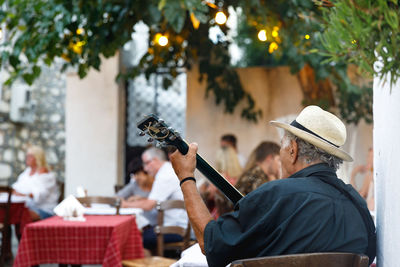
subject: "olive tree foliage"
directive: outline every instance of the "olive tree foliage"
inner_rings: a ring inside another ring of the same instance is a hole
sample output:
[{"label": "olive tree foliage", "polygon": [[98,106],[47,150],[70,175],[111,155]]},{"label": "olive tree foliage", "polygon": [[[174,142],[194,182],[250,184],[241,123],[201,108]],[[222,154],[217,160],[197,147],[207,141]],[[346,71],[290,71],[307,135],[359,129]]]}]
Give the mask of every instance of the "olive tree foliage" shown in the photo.
[{"label": "olive tree foliage", "polygon": [[[323,14],[324,26],[326,30],[322,34],[322,43],[324,47],[323,53],[327,56],[329,61],[336,62],[339,58],[353,63],[360,67],[364,72],[371,76],[377,76],[384,80],[388,80],[391,84],[395,83],[400,76],[400,8],[398,0],[331,0],[329,7],[324,10]],[[374,68],[374,64],[379,61],[379,67]]]},{"label": "olive tree foliage", "polygon": [[[209,28],[217,25],[213,19],[218,10],[226,10],[228,6],[245,6],[244,10],[249,10],[260,5],[259,1],[242,2],[232,1],[216,1],[208,4],[204,1],[192,0],[151,0],[141,1],[119,0],[72,0],[68,1],[56,0],[1,0],[0,21],[4,27],[3,32],[6,36],[1,49],[1,65],[11,74],[5,84],[10,84],[20,77],[30,85],[41,73],[40,62],[50,65],[58,58],[64,58],[63,70],[70,66],[77,68],[79,76],[83,79],[91,68],[99,70],[102,57],[111,57],[126,43],[130,40],[135,24],[141,21],[150,27],[150,43],[148,52],[144,55],[139,65],[122,74],[125,77],[134,77],[140,73],[145,73],[147,77],[161,68],[167,69],[171,76],[166,78],[163,83],[166,89],[181,68],[190,68],[195,61],[200,65],[201,78],[207,80],[207,93],[214,93],[218,104],[223,102],[226,112],[232,112],[239,102],[243,101],[247,103],[242,111],[242,117],[255,121],[262,113],[256,109],[254,99],[244,90],[234,69],[229,63],[230,57],[227,48],[230,41],[223,39],[213,42],[208,37]],[[168,35],[169,43],[167,47],[161,47],[154,44],[154,38],[157,33]],[[221,30],[226,34],[227,26],[221,26]]]},{"label": "olive tree foliage", "polygon": [[[1,67],[6,69],[11,75],[5,84],[9,84],[21,78],[30,85],[41,73],[41,64],[52,65],[57,58],[63,58],[63,70],[74,66],[81,78],[85,77],[90,69],[100,69],[102,58],[112,57],[130,40],[136,23],[142,22],[148,26],[150,35],[148,51],[141,58],[138,65],[128,69],[119,75],[120,78],[133,78],[142,73],[148,78],[161,69],[170,74],[164,76],[163,87],[167,89],[182,68],[189,69],[195,64],[199,65],[200,79],[206,81],[206,95],[214,95],[216,104],[221,104],[226,112],[233,113],[238,104],[243,102],[241,116],[251,121],[256,121],[263,115],[253,97],[244,89],[231,61],[228,48],[231,42],[227,36],[228,28],[226,24],[220,25],[215,22],[215,14],[221,10],[228,15],[229,6],[240,14],[237,40],[247,52],[252,51],[255,46],[266,51],[257,54],[259,65],[269,65],[262,62],[278,62],[282,65],[289,65],[293,73],[297,73],[310,65],[314,72],[312,77],[316,82],[330,80],[335,83],[335,103],[319,99],[305,99],[304,104],[326,104],[328,108],[339,109],[343,117],[349,122],[357,122],[362,118],[370,120],[372,109],[370,102],[371,90],[353,85],[347,76],[347,63],[341,58],[335,58],[330,62],[323,63],[330,55],[321,55],[324,51],[318,34],[324,32],[321,5],[311,0],[174,0],[36,0],[0,0],[0,21],[4,35],[0,49],[1,57]],[[266,29],[269,38],[277,26],[280,32],[266,42],[264,49],[256,40],[257,30]],[[155,40],[160,33],[168,37],[168,46],[158,46]],[[221,33],[216,40],[209,39],[209,32],[212,27],[218,27]],[[253,33],[250,42],[244,39],[249,33]],[[304,35],[311,35],[311,40],[305,40]]]}]

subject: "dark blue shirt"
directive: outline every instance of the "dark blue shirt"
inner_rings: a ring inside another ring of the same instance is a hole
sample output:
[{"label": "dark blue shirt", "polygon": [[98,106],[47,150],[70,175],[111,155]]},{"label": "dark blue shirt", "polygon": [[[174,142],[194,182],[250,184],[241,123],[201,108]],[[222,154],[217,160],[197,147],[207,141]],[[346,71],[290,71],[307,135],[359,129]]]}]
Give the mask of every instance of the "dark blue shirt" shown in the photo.
[{"label": "dark blue shirt", "polygon": [[317,252],[347,252],[367,255],[368,233],[360,213],[353,202],[334,187],[317,178],[334,179],[339,183],[341,187],[352,195],[361,209],[365,210],[372,221],[365,202],[357,192],[350,185],[346,185],[338,179],[334,170],[325,164],[317,164],[306,168],[294,174],[289,178],[266,183],[240,200],[235,207],[234,211],[221,216],[218,220],[209,222],[205,228],[204,239],[206,256],[209,266],[225,266],[234,260],[254,257]]}]

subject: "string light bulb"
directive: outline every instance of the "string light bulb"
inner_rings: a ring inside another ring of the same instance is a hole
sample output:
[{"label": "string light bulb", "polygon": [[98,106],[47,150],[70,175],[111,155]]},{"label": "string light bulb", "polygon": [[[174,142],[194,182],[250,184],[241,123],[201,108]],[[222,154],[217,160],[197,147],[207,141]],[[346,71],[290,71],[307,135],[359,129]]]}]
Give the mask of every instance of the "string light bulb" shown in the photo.
[{"label": "string light bulb", "polygon": [[225,16],[224,12],[220,11],[218,11],[215,16],[215,19],[216,23],[220,24],[221,25],[222,25],[226,23],[227,19],[226,14]]},{"label": "string light bulb", "polygon": [[84,29],[82,28],[78,28],[76,31],[77,34],[79,35],[83,35],[84,33]]},{"label": "string light bulb", "polygon": [[83,47],[86,43],[86,41],[79,41],[75,43],[71,42],[70,42],[69,46],[72,50],[74,53],[78,54],[82,54],[83,48]]},{"label": "string light bulb", "polygon": [[258,38],[259,40],[264,42],[267,41],[267,37],[266,30],[262,29],[264,30],[260,30],[258,33]]},{"label": "string light bulb", "polygon": [[160,34],[162,33],[157,33],[155,37],[155,40],[157,44],[163,47],[167,45],[168,43],[168,37],[164,35]]},{"label": "string light bulb", "polygon": [[304,38],[308,40],[309,38],[310,40],[310,35],[306,34]]},{"label": "string light bulb", "polygon": [[269,48],[268,50],[271,55],[275,50],[277,50],[279,46],[278,45],[276,42],[272,42],[271,44],[270,42]]},{"label": "string light bulb", "polygon": [[274,26],[271,34],[273,38],[274,36],[274,38],[278,37],[279,33],[278,34],[279,28],[280,27]]}]

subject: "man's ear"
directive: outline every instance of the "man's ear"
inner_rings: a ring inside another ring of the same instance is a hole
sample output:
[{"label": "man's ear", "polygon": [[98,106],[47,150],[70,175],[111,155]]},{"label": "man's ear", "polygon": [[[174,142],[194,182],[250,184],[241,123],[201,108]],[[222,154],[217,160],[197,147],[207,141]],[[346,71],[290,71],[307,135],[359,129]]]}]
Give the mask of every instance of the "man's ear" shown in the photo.
[{"label": "man's ear", "polygon": [[297,162],[298,156],[298,145],[296,141],[294,140],[292,140],[291,143],[290,151],[289,151],[292,164],[295,164]]}]

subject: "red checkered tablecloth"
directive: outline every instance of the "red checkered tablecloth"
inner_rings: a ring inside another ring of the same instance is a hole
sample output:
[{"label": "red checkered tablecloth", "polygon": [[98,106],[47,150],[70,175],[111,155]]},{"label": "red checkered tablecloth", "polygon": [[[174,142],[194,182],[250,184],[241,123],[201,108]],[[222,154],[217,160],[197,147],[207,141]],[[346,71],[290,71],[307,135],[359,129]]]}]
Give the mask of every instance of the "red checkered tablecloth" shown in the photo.
[{"label": "red checkered tablecloth", "polygon": [[[19,229],[20,233],[17,234],[21,235],[26,224],[30,223],[31,219],[29,211],[25,206],[25,202],[19,202],[15,203],[12,203],[10,209],[10,224],[19,225]],[[4,211],[0,209],[0,222],[3,222],[4,218]]]},{"label": "red checkered tablecloth", "polygon": [[121,266],[121,260],[128,259],[140,258],[144,257],[144,252],[141,234],[137,227],[135,217],[131,216],[85,216],[86,222],[72,221],[64,221],[61,217],[55,216],[26,226],[23,234],[13,266],[16,267],[22,267],[48,263],[73,264],[101,264],[105,267],[112,267]]}]

